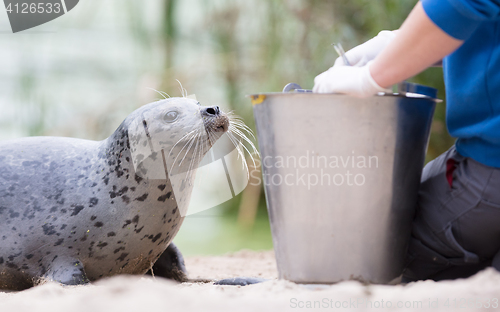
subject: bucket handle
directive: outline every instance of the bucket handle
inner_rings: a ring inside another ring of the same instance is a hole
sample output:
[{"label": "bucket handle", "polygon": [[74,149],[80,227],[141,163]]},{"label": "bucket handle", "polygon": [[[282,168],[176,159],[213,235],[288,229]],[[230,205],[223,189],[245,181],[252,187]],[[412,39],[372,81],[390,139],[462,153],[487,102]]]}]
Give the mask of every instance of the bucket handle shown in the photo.
[{"label": "bucket handle", "polygon": [[397,93],[406,96],[407,93],[411,93],[423,95],[435,99],[437,98],[437,89],[431,87],[405,81],[403,81],[393,87],[393,93]]},{"label": "bucket handle", "polygon": [[283,89],[282,93],[295,92],[301,92],[312,93],[312,90],[303,89],[299,84],[295,83],[288,83]]},{"label": "bucket handle", "polygon": [[[401,82],[401,83],[394,85],[393,90],[393,94],[399,94],[405,96],[409,93],[418,94],[426,96],[437,100],[437,89],[431,87],[405,81]],[[293,92],[306,93],[312,93],[312,90],[304,89],[297,83],[288,83],[283,89],[283,93]]]}]

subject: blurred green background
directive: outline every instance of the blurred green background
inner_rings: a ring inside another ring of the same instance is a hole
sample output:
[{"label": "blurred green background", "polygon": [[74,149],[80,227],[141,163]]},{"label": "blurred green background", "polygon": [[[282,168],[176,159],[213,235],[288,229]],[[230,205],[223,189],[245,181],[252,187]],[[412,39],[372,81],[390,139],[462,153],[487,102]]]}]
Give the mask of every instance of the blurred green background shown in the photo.
[{"label": "blurred green background", "polygon": [[[144,104],[159,99],[159,95],[147,88],[162,90],[173,96],[181,96],[176,78],[180,80],[189,93],[195,93],[203,105],[218,105],[241,116],[250,127],[254,128],[251,103],[244,95],[260,92],[279,91],[289,82],[297,82],[305,88],[312,88],[314,77],[331,66],[337,56],[331,44],[340,41],[346,50],[366,41],[383,29],[397,29],[417,2],[413,0],[291,0],[287,1],[253,0],[240,1],[230,0],[207,1],[199,0],[82,0],[71,12],[49,23],[18,34],[12,34],[5,11],[0,12],[0,139],[43,135],[66,136],[97,140],[107,138],[129,113]],[[219,254],[242,249],[272,249],[272,244],[263,191],[258,187],[252,187],[218,207],[187,217],[175,241],[186,255]],[[444,119],[446,103],[437,105],[427,159],[432,159],[450,147],[454,141],[447,133]],[[441,68],[431,68],[411,80],[440,89],[439,96],[444,99],[444,88]]]}]

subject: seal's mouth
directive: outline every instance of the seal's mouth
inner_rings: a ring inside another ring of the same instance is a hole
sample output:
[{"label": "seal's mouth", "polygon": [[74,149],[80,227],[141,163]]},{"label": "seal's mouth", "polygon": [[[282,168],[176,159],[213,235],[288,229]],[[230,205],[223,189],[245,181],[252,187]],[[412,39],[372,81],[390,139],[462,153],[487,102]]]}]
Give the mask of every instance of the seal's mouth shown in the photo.
[{"label": "seal's mouth", "polygon": [[220,132],[224,133],[228,131],[228,122],[227,117],[224,116],[224,118],[216,123],[221,124],[216,126],[215,127],[214,132]]},{"label": "seal's mouth", "polygon": [[219,127],[218,125],[216,129],[215,127],[215,131],[220,132],[226,132],[227,130],[227,126],[225,125],[220,125]]}]

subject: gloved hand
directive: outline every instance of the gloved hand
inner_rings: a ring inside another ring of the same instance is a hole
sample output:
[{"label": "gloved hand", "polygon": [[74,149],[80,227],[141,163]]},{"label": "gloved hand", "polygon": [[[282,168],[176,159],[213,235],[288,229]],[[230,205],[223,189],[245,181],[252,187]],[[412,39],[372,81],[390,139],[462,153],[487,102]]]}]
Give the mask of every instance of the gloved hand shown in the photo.
[{"label": "gloved hand", "polygon": [[369,70],[369,66],[371,62],[366,65],[361,67],[345,66],[334,66],[314,78],[314,85],[313,92],[320,93],[343,93],[362,98],[377,94],[379,92],[390,92],[390,90],[383,88],[376,83],[372,77]]},{"label": "gloved hand", "polygon": [[[379,53],[395,38],[397,30],[391,31],[384,30],[380,32],[377,36],[360,45],[359,45],[348,51],[345,54],[351,66],[358,67],[364,66],[370,61],[374,60]],[[341,57],[340,57],[335,60],[334,66],[345,66],[345,64]]]}]

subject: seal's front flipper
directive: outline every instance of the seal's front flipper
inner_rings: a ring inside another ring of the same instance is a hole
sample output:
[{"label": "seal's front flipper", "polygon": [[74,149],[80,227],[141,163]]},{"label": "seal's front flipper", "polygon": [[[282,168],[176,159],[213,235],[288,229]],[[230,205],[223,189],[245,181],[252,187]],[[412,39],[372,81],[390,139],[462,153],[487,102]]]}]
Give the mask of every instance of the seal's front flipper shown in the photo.
[{"label": "seal's front flipper", "polygon": [[[185,267],[183,256],[175,244],[171,243],[155,263],[152,268],[153,276],[160,276],[166,278],[173,279],[180,282],[184,282],[188,281],[186,268]],[[151,270],[146,273],[151,275]]]},{"label": "seal's front flipper", "polygon": [[249,285],[263,282],[268,281],[268,279],[249,277],[236,277],[234,278],[230,278],[219,280],[214,282],[214,285],[224,285],[241,286],[245,286]]},{"label": "seal's front flipper", "polygon": [[62,259],[60,260],[56,259],[51,265],[51,269],[43,276],[48,280],[55,281],[67,285],[79,285],[89,283],[89,281],[85,273],[83,265],[79,260],[73,259]]}]

